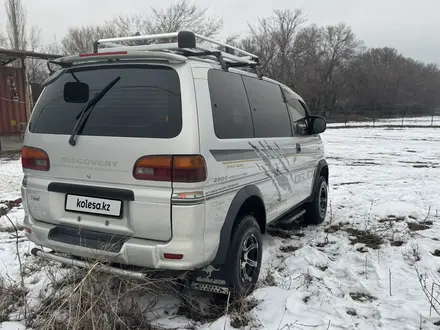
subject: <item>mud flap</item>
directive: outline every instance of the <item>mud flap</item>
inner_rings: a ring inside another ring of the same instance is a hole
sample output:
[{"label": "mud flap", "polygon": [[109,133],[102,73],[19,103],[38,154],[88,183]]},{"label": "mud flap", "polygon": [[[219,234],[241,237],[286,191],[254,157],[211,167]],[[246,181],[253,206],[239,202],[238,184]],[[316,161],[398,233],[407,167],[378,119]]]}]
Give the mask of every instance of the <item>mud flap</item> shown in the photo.
[{"label": "mud flap", "polygon": [[209,265],[204,267],[196,270],[190,274],[188,279],[191,288],[195,290],[217,293],[223,294],[227,295],[230,291],[229,274],[229,267],[226,265],[213,265]]}]

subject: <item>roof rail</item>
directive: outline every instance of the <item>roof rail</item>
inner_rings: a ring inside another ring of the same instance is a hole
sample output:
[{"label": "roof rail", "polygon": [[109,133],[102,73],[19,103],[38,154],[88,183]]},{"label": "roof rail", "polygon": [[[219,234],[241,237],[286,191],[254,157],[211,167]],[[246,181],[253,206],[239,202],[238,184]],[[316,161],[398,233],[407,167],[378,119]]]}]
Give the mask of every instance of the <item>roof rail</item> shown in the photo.
[{"label": "roof rail", "polygon": [[[229,67],[233,67],[237,68],[244,67],[254,69],[260,78],[261,76],[256,67],[260,65],[258,56],[238,48],[189,31],[182,31],[178,32],[124,37],[107,38],[98,40],[94,43],[94,54],[107,52],[105,51],[117,52],[121,51],[152,52],[156,53],[161,52],[178,54],[186,57],[205,58],[217,60],[221,65],[223,69],[227,71]],[[136,45],[128,45],[123,43],[130,43]]]}]

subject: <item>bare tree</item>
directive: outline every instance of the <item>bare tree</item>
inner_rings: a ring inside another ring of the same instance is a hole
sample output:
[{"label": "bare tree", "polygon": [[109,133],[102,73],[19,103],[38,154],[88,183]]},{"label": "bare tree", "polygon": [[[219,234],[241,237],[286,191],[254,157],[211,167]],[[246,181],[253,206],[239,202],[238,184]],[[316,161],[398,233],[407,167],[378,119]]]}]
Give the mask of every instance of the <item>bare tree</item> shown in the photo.
[{"label": "bare tree", "polygon": [[302,29],[297,35],[294,44],[294,49],[298,52],[298,56],[296,57],[294,74],[292,78],[297,89],[306,99],[309,105],[312,110],[322,110],[320,105],[323,88],[322,73],[322,51],[321,47],[324,42],[324,37],[323,30],[315,24],[309,26]]},{"label": "bare tree", "polygon": [[324,31],[324,43],[321,50],[323,56],[322,60],[321,79],[325,82],[323,99],[324,107],[334,108],[337,103],[339,98],[344,91],[345,87],[343,76],[342,74],[346,67],[346,66],[356,53],[360,44],[356,38],[350,27],[343,23],[333,26],[327,26]]},{"label": "bare tree", "polygon": [[116,16],[113,20],[108,23],[116,31],[119,36],[131,36],[137,33],[144,34],[148,34],[153,30],[153,26],[149,17],[144,14],[140,13],[141,14],[136,14],[125,16],[120,15]]},{"label": "bare tree", "polygon": [[320,27],[314,24],[303,29],[297,36],[295,43],[295,48],[298,52],[296,67],[297,66],[295,84],[299,87],[301,92],[309,95],[311,108],[318,110],[329,110],[335,107],[340,97],[344,94],[345,88],[345,84],[343,73],[350,62],[359,49],[360,44],[349,26],[342,23],[334,26]]},{"label": "bare tree", "polygon": [[60,43],[59,39],[58,41],[56,35],[53,36],[53,40],[51,43],[43,45],[41,48],[42,52],[51,54],[62,55],[66,55],[68,54],[63,52],[61,41]]},{"label": "bare tree", "polygon": [[116,35],[115,27],[110,24],[106,24],[102,26],[95,26],[93,25],[74,28],[69,29],[66,36],[61,40],[61,46],[64,53],[69,54],[74,54],[92,52],[94,42],[102,38],[112,37]]},{"label": "bare tree", "polygon": [[115,17],[111,20],[102,25],[95,25],[70,28],[66,36],[62,39],[61,43],[63,52],[69,54],[88,52],[92,51],[94,42],[98,39],[115,36],[132,36],[138,34],[148,34],[172,32],[183,30],[192,30],[193,32],[211,36],[217,33],[222,25],[222,20],[216,17],[207,15],[207,8],[201,8],[195,4],[191,4],[185,0],[179,2],[161,10],[153,8],[150,16],[142,13],[125,16],[121,15]]},{"label": "bare tree", "polygon": [[7,38],[0,30],[0,47],[4,48],[7,47]]},{"label": "bare tree", "polygon": [[[348,67],[345,77],[346,85],[350,95],[354,108],[362,108],[370,110],[369,116],[377,117],[382,115],[382,111],[388,109],[396,108],[398,102],[398,90],[404,80],[404,73],[401,69],[401,64],[406,60],[395,49],[389,48],[372,48],[354,57]],[[378,108],[381,114],[375,113]]]},{"label": "bare tree", "polygon": [[262,69],[264,73],[269,75],[284,82],[289,83],[288,78],[293,67],[292,65],[297,54],[293,46],[296,34],[299,28],[306,20],[300,9],[290,10],[275,10],[273,16],[266,18],[260,18],[256,25],[249,24],[249,28],[251,33],[251,37],[244,40],[243,45],[250,51],[252,50],[258,54],[264,64]]},{"label": "bare tree", "polygon": [[7,31],[9,42],[9,48],[20,50],[21,49],[26,49],[27,42],[26,33],[26,11],[21,1],[22,0],[5,0],[5,6],[7,17]]},{"label": "bare tree", "polygon": [[[253,24],[249,24],[250,34],[243,38],[236,35],[227,38],[226,42],[244,49],[259,56],[263,74],[295,88],[305,99],[312,111],[324,113],[360,109],[403,109],[407,111],[427,111],[440,106],[440,69],[435,65],[427,65],[405,57],[392,48],[365,49],[348,25],[342,23],[326,26],[311,25],[305,26],[306,18],[300,9],[275,10],[272,15],[259,19]],[[150,34],[189,30],[209,36],[217,34],[222,25],[222,19],[209,15],[208,10],[185,0],[180,1],[164,9],[152,8],[150,13],[140,13],[124,16],[118,16],[100,25],[72,27],[60,43],[54,43],[41,48],[53,53],[73,54],[92,51],[93,44],[97,39],[113,36],[132,36],[138,34]],[[33,33],[31,29],[28,43],[32,45]],[[129,44],[141,44],[138,40]]]},{"label": "bare tree", "polygon": [[[48,74],[43,60],[31,58],[26,61],[28,82],[33,83],[40,83],[45,80]],[[29,37],[27,41],[27,50],[36,51],[40,50],[41,44],[41,29],[33,25],[29,32]]]},{"label": "bare tree", "polygon": [[209,37],[217,34],[223,24],[223,19],[213,16],[209,16],[207,12],[207,8],[201,8],[195,4],[191,4],[186,0],[180,0],[180,1],[172,5],[165,9],[158,9],[152,8],[152,31],[159,33],[173,32],[181,30],[191,30],[196,33],[202,34]]}]

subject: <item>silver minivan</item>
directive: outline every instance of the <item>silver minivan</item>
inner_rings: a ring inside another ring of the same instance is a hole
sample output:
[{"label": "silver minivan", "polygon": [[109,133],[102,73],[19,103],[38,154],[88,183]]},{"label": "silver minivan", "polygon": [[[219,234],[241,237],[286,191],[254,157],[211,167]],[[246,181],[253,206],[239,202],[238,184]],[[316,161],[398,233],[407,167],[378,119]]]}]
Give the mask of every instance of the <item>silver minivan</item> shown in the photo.
[{"label": "silver minivan", "polygon": [[22,190],[25,212],[24,226],[27,237],[38,246],[31,252],[36,256],[43,256],[64,263],[85,266],[85,258],[109,261],[105,268],[108,272],[142,278],[146,269],[186,271],[192,288],[207,291],[243,295],[252,291],[258,279],[262,256],[262,237],[268,225],[280,225],[286,228],[300,218],[311,224],[320,224],[326,217],[329,173],[320,136],[327,126],[323,118],[310,115],[304,100],[287,86],[260,75],[258,57],[242,50],[187,31],[166,34],[106,39],[96,41],[93,53],[64,57],[50,62],[48,67],[57,67],[44,84],[44,89],[33,110],[25,136],[22,157],[24,176]]}]

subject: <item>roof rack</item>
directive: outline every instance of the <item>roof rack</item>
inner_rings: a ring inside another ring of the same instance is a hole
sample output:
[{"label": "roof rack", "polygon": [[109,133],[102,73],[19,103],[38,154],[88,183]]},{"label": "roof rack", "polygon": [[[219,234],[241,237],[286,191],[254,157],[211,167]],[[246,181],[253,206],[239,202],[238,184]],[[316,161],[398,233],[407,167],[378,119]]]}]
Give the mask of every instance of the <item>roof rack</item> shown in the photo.
[{"label": "roof rack", "polygon": [[[260,65],[258,56],[238,48],[189,31],[178,32],[148,35],[141,35],[126,37],[121,37],[109,38],[97,40],[94,44],[94,54],[112,52],[135,51],[138,55],[142,52],[150,52],[155,54],[164,53],[172,53],[182,56],[209,59],[218,61],[225,71],[232,67],[239,68],[249,68],[256,72],[261,79],[262,75],[257,68]],[[128,45],[123,43],[136,44],[134,45]]]}]

